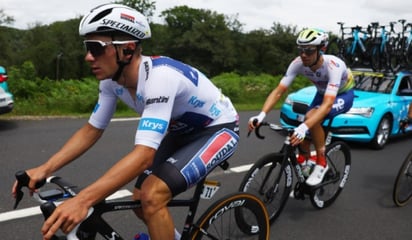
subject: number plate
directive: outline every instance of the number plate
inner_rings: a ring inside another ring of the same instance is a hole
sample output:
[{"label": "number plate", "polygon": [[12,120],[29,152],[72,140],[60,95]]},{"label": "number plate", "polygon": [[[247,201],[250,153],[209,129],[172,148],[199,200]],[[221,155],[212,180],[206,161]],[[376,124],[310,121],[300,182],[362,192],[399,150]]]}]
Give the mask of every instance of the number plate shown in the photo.
[{"label": "number plate", "polygon": [[203,191],[200,197],[203,199],[211,199],[218,190],[220,186],[220,183],[217,181],[206,180],[203,186]]}]

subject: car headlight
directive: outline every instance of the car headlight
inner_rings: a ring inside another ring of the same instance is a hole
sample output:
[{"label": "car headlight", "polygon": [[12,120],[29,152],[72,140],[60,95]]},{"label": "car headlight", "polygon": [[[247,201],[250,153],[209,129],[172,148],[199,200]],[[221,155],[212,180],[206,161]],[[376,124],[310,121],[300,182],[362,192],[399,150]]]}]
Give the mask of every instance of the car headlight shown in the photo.
[{"label": "car headlight", "polygon": [[285,99],[284,104],[293,105],[293,100],[289,97],[291,96],[289,96]]},{"label": "car headlight", "polygon": [[374,111],[374,108],[372,107],[366,107],[356,108],[352,107],[347,113],[346,111],[346,114],[359,115],[366,117],[371,117]]}]

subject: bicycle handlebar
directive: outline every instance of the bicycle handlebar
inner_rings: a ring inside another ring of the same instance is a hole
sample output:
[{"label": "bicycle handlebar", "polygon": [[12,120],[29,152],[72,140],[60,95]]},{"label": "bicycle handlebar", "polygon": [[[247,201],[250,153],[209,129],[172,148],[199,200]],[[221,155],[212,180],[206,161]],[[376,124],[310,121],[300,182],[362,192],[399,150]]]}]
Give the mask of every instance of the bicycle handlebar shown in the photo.
[{"label": "bicycle handlebar", "polygon": [[[256,126],[255,130],[255,134],[257,138],[262,139],[266,138],[260,132],[260,128],[263,126],[270,126],[271,129],[275,131],[279,131],[285,133],[285,135],[289,135],[289,137],[292,133],[293,135],[294,129],[289,127],[285,127],[275,124],[263,121],[257,126],[257,122],[256,118],[253,122],[253,125]],[[249,131],[247,136],[249,137],[252,131]]]},{"label": "bicycle handlebar", "polygon": [[[53,176],[36,183],[35,188],[37,189],[43,187],[47,183],[52,183],[58,186],[63,192],[63,194],[58,196],[65,198],[70,197],[74,197],[79,191],[74,188],[78,187],[65,181],[60,177]],[[15,175],[17,180],[17,184],[16,191],[17,189],[16,197],[16,201],[14,207],[15,210],[18,204],[22,199],[24,194],[22,190],[23,187],[28,187],[30,180],[30,176],[24,171],[18,171]],[[46,219],[52,214],[56,207],[55,202],[53,201],[46,201],[39,206],[43,214]],[[75,235],[79,227],[93,212],[95,208],[90,208],[87,215],[85,219],[78,224],[71,232],[66,235],[67,240],[76,240],[80,239]],[[55,197],[51,195],[45,199],[39,194],[39,200],[49,200]]]},{"label": "bicycle handlebar", "polygon": [[[19,171],[17,172],[16,172],[15,176],[17,180],[16,193],[16,198],[15,203],[13,209],[16,209],[19,203],[22,199],[24,195],[24,193],[22,190],[23,187],[29,187],[30,179],[29,175],[24,171]],[[35,188],[37,189],[43,186],[46,182],[46,180],[45,179],[38,182],[35,184]]]},{"label": "bicycle handlebar", "polygon": [[[46,184],[47,183],[52,183],[58,186],[63,192],[66,196],[67,197],[74,197],[79,191],[74,188],[78,187],[65,181],[62,178],[54,176],[49,177],[49,178],[41,180],[41,181],[36,183],[35,186],[36,189],[40,188]],[[16,172],[15,176],[17,180],[16,195],[16,200],[14,205],[14,209],[16,209],[19,203],[22,199],[24,194],[22,190],[23,187],[28,187],[30,180],[30,178],[26,171],[19,171],[17,172]]]}]

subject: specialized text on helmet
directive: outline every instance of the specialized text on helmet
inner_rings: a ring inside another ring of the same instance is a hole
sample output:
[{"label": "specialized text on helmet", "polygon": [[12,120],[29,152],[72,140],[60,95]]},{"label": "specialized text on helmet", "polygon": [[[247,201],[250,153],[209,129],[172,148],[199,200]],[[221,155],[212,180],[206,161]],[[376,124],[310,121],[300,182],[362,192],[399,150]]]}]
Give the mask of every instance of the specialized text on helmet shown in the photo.
[{"label": "specialized text on helmet", "polygon": [[109,26],[109,27],[124,31],[130,34],[139,38],[144,38],[146,34],[138,29],[131,26],[125,24],[121,22],[115,21],[108,19],[102,19],[102,25]]}]

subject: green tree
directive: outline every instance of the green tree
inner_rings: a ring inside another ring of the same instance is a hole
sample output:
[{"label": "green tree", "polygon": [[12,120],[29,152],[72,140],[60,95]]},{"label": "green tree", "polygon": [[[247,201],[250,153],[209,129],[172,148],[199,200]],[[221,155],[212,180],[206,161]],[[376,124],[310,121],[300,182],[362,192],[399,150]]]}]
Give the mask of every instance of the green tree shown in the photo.
[{"label": "green tree", "polygon": [[156,5],[155,7],[156,2],[155,1],[145,0],[117,0],[119,1],[115,1],[115,3],[122,4],[128,6],[137,10],[140,12],[145,16],[150,19],[153,15],[155,10],[156,10]]},{"label": "green tree", "polygon": [[15,21],[13,17],[6,14],[5,13],[3,9],[0,9],[0,25],[7,24],[11,24]]},{"label": "green tree", "polygon": [[168,48],[169,55],[173,57],[193,65],[199,68],[206,74],[210,76],[216,75],[224,71],[231,71],[236,61],[235,49],[235,45],[231,36],[231,32],[226,21],[225,15],[203,9],[195,9],[184,6],[177,7],[164,11],[160,14],[165,20],[167,27],[166,39],[169,39]]}]

